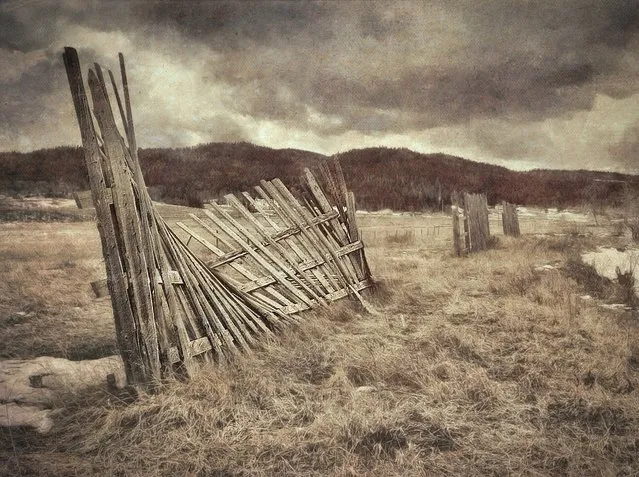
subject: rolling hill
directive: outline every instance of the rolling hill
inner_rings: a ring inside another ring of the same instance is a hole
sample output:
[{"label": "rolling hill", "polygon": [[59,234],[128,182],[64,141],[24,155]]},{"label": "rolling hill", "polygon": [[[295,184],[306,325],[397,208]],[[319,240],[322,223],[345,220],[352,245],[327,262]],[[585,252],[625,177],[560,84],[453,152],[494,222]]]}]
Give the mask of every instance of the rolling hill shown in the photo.
[{"label": "rolling hill", "polygon": [[[406,149],[368,148],[348,151],[339,155],[347,181],[355,193],[360,208],[371,210],[384,209],[413,211],[437,207],[440,188],[444,203],[448,202],[451,191],[486,192],[490,204],[505,200],[523,205],[566,207],[578,205],[593,198],[609,205],[621,205],[624,195],[623,185],[615,182],[600,182],[595,180],[627,180],[634,196],[639,190],[639,177],[605,172],[587,171],[535,170],[523,172],[443,154],[422,154]],[[172,203],[198,205],[227,193],[247,190],[261,180],[277,177],[294,186],[304,167],[312,167],[327,156],[307,151],[292,149],[275,149],[244,143],[211,143],[189,148],[167,149],[140,149],[139,154],[146,181],[154,198]],[[60,147],[26,153],[0,152],[0,193],[13,196],[20,195],[70,196],[74,191],[88,189],[88,183],[81,147]]]}]

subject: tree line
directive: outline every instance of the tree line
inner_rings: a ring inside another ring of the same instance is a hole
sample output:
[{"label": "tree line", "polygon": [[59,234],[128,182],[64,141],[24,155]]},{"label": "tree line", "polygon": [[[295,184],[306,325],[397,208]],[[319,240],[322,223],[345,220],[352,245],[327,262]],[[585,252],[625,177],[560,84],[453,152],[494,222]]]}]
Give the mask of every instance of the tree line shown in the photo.
[{"label": "tree line", "polygon": [[[616,173],[585,171],[534,170],[523,172],[443,154],[423,154],[401,148],[368,148],[348,151],[339,155],[347,182],[355,193],[359,208],[370,210],[390,209],[408,211],[435,209],[450,203],[450,195],[453,191],[486,192],[490,205],[505,200],[514,204],[548,207],[564,207],[580,205],[591,200],[595,191],[599,203],[618,207],[624,203],[624,186],[619,181],[627,181],[634,196],[639,190],[638,177]],[[198,206],[227,194],[248,190],[262,179],[278,177],[293,187],[299,184],[299,178],[305,166],[312,168],[327,157],[316,153],[292,149],[273,149],[245,143],[212,143],[189,148],[166,148],[140,149],[139,156],[146,182],[153,199],[176,204]],[[26,153],[0,152],[0,193],[15,196],[40,195],[54,197],[71,197],[73,191],[89,189],[82,147],[60,147]],[[594,179],[604,179],[612,182],[599,182]]]}]

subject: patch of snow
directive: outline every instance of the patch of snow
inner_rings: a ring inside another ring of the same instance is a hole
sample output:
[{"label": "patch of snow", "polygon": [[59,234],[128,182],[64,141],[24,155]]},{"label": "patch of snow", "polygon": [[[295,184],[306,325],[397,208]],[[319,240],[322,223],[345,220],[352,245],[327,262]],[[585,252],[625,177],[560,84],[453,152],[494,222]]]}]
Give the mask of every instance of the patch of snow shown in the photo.
[{"label": "patch of snow", "polygon": [[584,263],[591,265],[597,270],[597,273],[610,279],[617,279],[616,271],[617,267],[623,272],[634,271],[639,263],[639,250],[635,249],[628,249],[621,251],[615,248],[603,247],[599,247],[596,251],[587,252],[582,255],[582,259]]},{"label": "patch of snow", "polygon": [[20,405],[14,402],[10,402],[3,405],[3,412],[0,412],[0,427],[32,427],[38,432],[44,434],[49,432],[53,426],[53,422],[50,417],[51,409],[42,409],[36,406]]},{"label": "patch of snow", "polygon": [[355,389],[355,392],[360,393],[368,393],[373,392],[377,390],[377,388],[373,386],[360,386]]},{"label": "patch of snow", "polygon": [[57,392],[77,392],[92,386],[101,385],[106,386],[106,376],[111,373],[115,376],[117,384],[123,385],[125,380],[123,363],[119,356],[112,356],[94,360],[72,361],[62,358],[44,357],[28,360],[0,360],[0,402],[4,403],[4,409],[0,418],[0,426],[31,426],[40,432],[48,432],[51,428],[48,408],[53,402]]},{"label": "patch of snow", "polygon": [[558,264],[552,265],[554,264],[545,264],[543,265],[538,266],[533,270],[538,271],[544,271],[555,270],[559,267],[555,266]]},{"label": "patch of snow", "polygon": [[[600,247],[595,251],[587,252],[582,255],[583,262],[593,266],[599,275],[613,280],[617,280],[617,267],[623,273],[631,272],[638,273],[637,268],[639,264],[639,250],[635,249],[628,249],[621,251],[614,248]],[[639,294],[639,280],[635,280],[635,293]]]},{"label": "patch of snow", "polygon": [[625,311],[633,309],[631,307],[624,304],[600,304],[599,306],[602,308],[610,310],[621,310]]}]

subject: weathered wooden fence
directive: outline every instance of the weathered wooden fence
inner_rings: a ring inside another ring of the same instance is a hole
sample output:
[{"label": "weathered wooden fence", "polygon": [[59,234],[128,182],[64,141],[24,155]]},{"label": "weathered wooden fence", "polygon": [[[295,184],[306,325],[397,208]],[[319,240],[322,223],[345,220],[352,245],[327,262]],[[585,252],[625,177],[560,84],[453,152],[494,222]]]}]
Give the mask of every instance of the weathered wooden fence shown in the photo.
[{"label": "weathered wooden fence", "polygon": [[519,237],[520,235],[520,230],[518,217],[517,212],[516,205],[503,201],[502,206],[502,217],[503,229],[504,235],[508,236]]},{"label": "weathered wooden fence", "polygon": [[486,194],[474,194],[464,193],[462,198],[455,192],[451,197],[452,204],[451,209],[452,214],[453,232],[453,243],[455,254],[461,256],[471,252],[475,252],[487,249],[490,239],[489,216]]},{"label": "weathered wooden fence", "polygon": [[[353,294],[357,297],[357,293],[371,285],[370,273],[354,216],[355,204],[353,194],[342,187],[341,172],[334,173],[326,169],[323,175],[326,184],[334,183],[336,195],[328,197],[311,171],[306,168],[301,199],[296,198],[280,180],[264,181],[254,188],[255,195],[245,192],[237,196],[230,194],[225,199],[230,209],[213,202],[204,212],[204,218],[190,213],[191,225],[180,221],[176,224],[192,239],[188,243],[201,245],[197,250],[205,250],[207,254],[198,253],[210,269],[216,270],[239,290],[249,294],[259,303],[270,306],[288,315]],[[334,161],[335,171],[341,171],[338,161]]]},{"label": "weathered wooden fence", "polygon": [[[118,342],[129,384],[149,385],[174,372],[189,373],[196,361],[227,360],[240,350],[247,350],[257,339],[299,319],[296,313],[349,295],[361,299],[358,292],[371,285],[371,276],[355,219],[354,195],[347,190],[338,162],[321,165],[321,174],[326,193],[313,174],[307,170],[304,194],[297,198],[277,179],[263,182],[255,191],[268,205],[269,211],[258,209],[256,198],[247,193],[241,197],[227,196],[227,200],[241,218],[235,218],[223,207],[213,204],[205,212],[207,221],[194,217],[203,230],[225,245],[226,250],[217,247],[200,232],[196,232],[183,223],[180,227],[216,257],[200,256],[183,243],[157,212],[147,192],[139,163],[124,58],[119,54],[124,98],[123,106],[113,73],[109,74],[126,139],[121,136],[116,124],[102,70],[98,64],[87,74],[93,108],[89,106],[77,53],[73,48],[65,48],[64,59],[73,100],[80,128],[107,273],[107,286],[113,308]],[[77,204],[85,207],[87,197],[78,193]],[[92,114],[96,117],[100,133],[95,130]]]}]

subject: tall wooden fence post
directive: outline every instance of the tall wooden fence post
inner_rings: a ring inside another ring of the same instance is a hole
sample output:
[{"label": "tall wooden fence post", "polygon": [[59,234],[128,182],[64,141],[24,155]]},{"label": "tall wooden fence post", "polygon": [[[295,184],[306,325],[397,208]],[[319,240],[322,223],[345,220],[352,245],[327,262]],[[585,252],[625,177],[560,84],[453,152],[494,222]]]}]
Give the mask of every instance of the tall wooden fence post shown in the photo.
[{"label": "tall wooden fence post", "polygon": [[485,194],[473,194],[463,193],[464,227],[464,234],[466,249],[467,252],[476,252],[487,249],[490,237],[490,227],[488,213],[488,202]]},{"label": "tall wooden fence post", "polygon": [[453,239],[454,251],[456,256],[462,256],[462,249],[460,233],[459,228],[459,210],[457,205],[451,205],[452,219],[452,223]]}]

